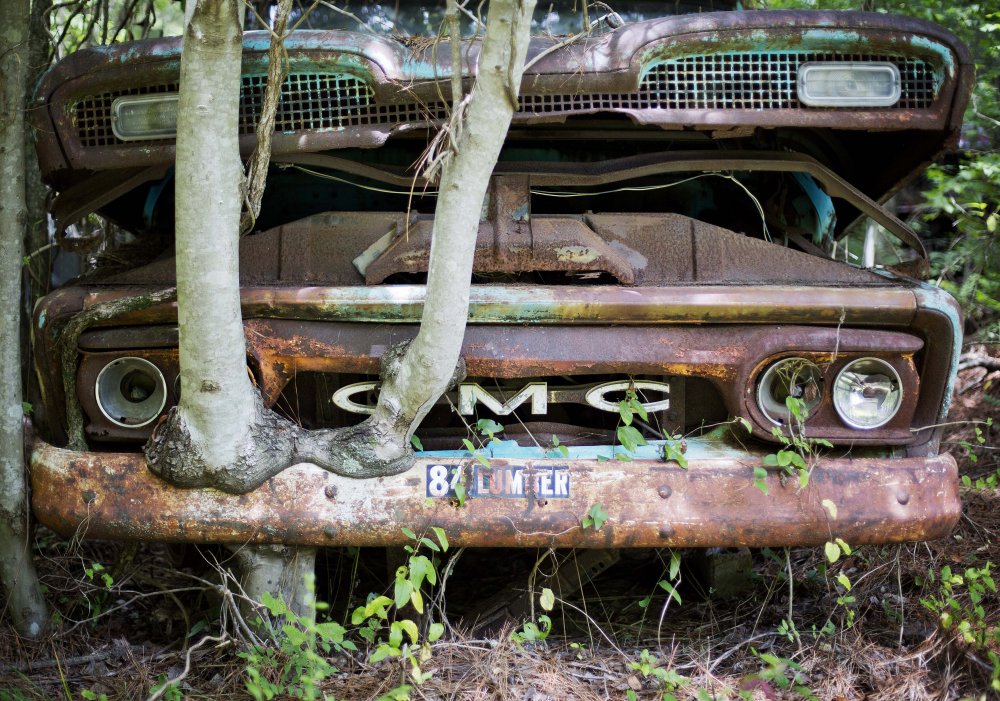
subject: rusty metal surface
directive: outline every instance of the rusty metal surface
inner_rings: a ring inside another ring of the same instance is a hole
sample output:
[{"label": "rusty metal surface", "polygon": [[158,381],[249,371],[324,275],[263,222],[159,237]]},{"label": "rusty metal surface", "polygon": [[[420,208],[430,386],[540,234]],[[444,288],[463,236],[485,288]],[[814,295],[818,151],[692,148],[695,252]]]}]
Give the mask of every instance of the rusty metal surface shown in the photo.
[{"label": "rusty metal surface", "polygon": [[[918,353],[920,393],[912,422],[917,426],[936,424],[953,345],[942,341],[954,333],[943,314],[918,307],[912,290],[901,288],[849,288],[768,286],[722,287],[689,285],[673,288],[474,287],[466,353],[472,355],[477,374],[516,378],[548,372],[576,372],[583,366],[635,372],[662,372],[673,363],[672,372],[710,374],[712,364],[727,366],[720,349],[727,337],[714,325],[701,332],[711,343],[700,343],[684,325],[745,324],[783,324],[828,325],[830,330],[812,329],[786,337],[778,329],[762,326],[730,336],[728,348],[744,346],[752,338],[766,338],[769,344],[759,346],[761,357],[793,349],[829,352],[835,343],[835,329],[840,323],[858,350],[874,347],[865,338],[865,327],[912,329],[922,338],[934,340]],[[294,372],[316,369],[374,373],[380,347],[414,333],[407,325],[419,321],[423,291],[421,286],[392,286],[379,288],[268,287],[243,289],[244,314],[248,325],[248,347],[257,355],[264,391],[274,398]],[[103,300],[133,294],[142,288],[73,288],[57,291],[37,307],[35,317],[35,360],[46,407],[61,407],[61,381],[47,349],[54,347],[62,324],[76,311]],[[174,306],[166,305],[115,320],[118,348],[161,347],[173,341],[155,328],[146,335],[140,325],[176,323]],[[732,414],[744,413],[744,401],[737,394],[751,375],[752,365],[728,364],[727,380],[717,379]],[[936,447],[933,430],[904,438],[904,426],[893,424],[896,440],[923,444],[924,455]],[[593,335],[609,337],[599,345],[601,357],[578,355]],[[41,427],[46,437],[60,441],[59,419],[55,414]],[[913,353],[916,347],[909,345],[879,346],[888,352]],[[636,343],[629,343],[621,325],[635,326]],[[621,349],[646,350],[622,363]],[[370,328],[328,322],[381,322]],[[766,425],[747,408],[759,432]],[[657,328],[671,327],[669,334],[641,328],[652,325]],[[908,362],[897,370],[905,376],[912,371]],[[801,340],[819,338],[813,345],[802,345]],[[566,324],[578,327],[573,331],[557,328]],[[615,324],[602,330],[593,324]],[[520,326],[529,320],[535,328]],[[738,380],[732,373],[742,367]]]},{"label": "rusty metal surface", "polygon": [[[575,274],[564,279],[570,283],[594,284],[578,274],[603,270],[623,281],[640,285],[714,284],[779,284],[818,283],[828,286],[889,285],[893,282],[871,271],[852,267],[822,256],[808,254],[674,213],[600,213],[568,217],[538,216],[525,223],[519,239],[498,236],[492,222],[481,223],[474,267],[475,274],[509,273],[519,279],[534,281],[535,275],[526,271],[562,271]],[[240,276],[242,285],[358,285],[383,279],[397,273],[419,273],[426,271],[431,221],[419,214],[411,217],[408,227],[405,213],[332,212],[317,214],[240,240]],[[103,284],[175,285],[175,258],[165,255],[148,264],[101,278]],[[363,276],[351,261],[374,249]]]},{"label": "rusty metal surface", "polygon": [[[550,272],[610,274],[621,284],[634,284],[637,274],[630,262],[578,218],[538,217],[523,222],[523,241],[512,240],[509,229],[505,233],[492,221],[480,222],[472,271],[477,274]],[[365,282],[372,285],[381,283],[394,274],[424,272],[428,270],[433,222],[427,218],[413,223],[407,232],[401,232],[386,252],[366,268]]]},{"label": "rusty metal surface", "polygon": [[[968,78],[972,69],[967,50],[950,34],[937,26],[907,18],[858,13],[804,12],[732,12],[670,18],[628,25],[618,31],[549,53],[525,75],[521,94],[543,104],[546,96],[592,95],[613,98],[633,92],[649,62],[685,54],[742,50],[806,50],[814,48],[851,54],[885,51],[928,57],[944,77],[937,99],[928,109],[775,109],[615,109],[638,123],[669,127],[692,126],[713,130],[744,126],[795,126],[866,130],[870,129],[927,130],[941,135],[924,146],[932,153],[953,136],[960,123],[953,119],[967,99]],[[68,108],[78,98],[109,90],[176,83],[179,60],[179,41],[175,39],[83,51],[58,65],[41,86],[39,95],[48,109],[33,109],[40,138],[46,176],[61,165],[51,144],[60,133],[69,168],[102,169],[172,161],[173,143],[164,142],[84,148],[72,137],[74,116]],[[413,53],[401,44],[386,39],[344,32],[302,32],[289,37],[289,52],[293,70],[303,66],[338,70],[369,81],[376,103],[390,108],[415,101],[429,106],[448,96],[448,52]],[[377,146],[392,134],[412,128],[415,122],[359,125],[292,134],[276,133],[273,143],[275,155],[356,146]],[[244,73],[263,74],[266,34],[249,33],[246,42]],[[591,114],[608,110],[595,100],[595,104],[556,114],[521,112],[514,123],[560,122],[569,114]],[[535,56],[551,47],[551,39],[535,38],[530,53]],[[475,64],[478,46],[463,47],[463,56]],[[254,146],[252,134],[242,137],[241,146],[248,151]],[[429,121],[416,111],[417,124]]]},{"label": "rusty metal surface", "polygon": [[[149,472],[141,454],[75,453],[36,442],[31,456],[32,506],[39,521],[64,536],[83,535],[90,538],[193,542],[376,546],[404,544],[403,526],[419,532],[433,525],[444,528],[453,544],[467,546],[680,547],[818,545],[837,536],[852,544],[933,539],[947,535],[960,515],[956,462],[949,454],[923,459],[823,460],[812,472],[809,486],[803,490],[773,474],[768,477],[768,496],[753,486],[753,467],[759,463],[759,456],[692,458],[687,470],[659,461],[616,462],[538,460],[516,464],[525,482],[524,496],[473,496],[460,508],[445,498],[427,500],[430,466],[458,464],[470,486],[485,478],[472,459],[420,459],[410,471],[394,477],[360,481],[339,477],[307,463],[289,468],[248,495],[236,496],[206,489],[188,490],[171,487]],[[601,531],[580,528],[580,518],[599,501],[610,516]],[[557,466],[569,494],[560,498],[552,480],[532,479],[532,475],[551,475]],[[494,473],[511,475],[509,462],[493,460]],[[837,505],[836,519],[821,504],[827,498]],[[494,480],[495,492],[503,491],[510,477]]]},{"label": "rusty metal surface", "polygon": [[[846,287],[783,285],[743,285],[736,287],[717,285],[684,285],[657,287],[506,285],[502,286],[473,285],[470,292],[469,324],[531,323],[536,324],[639,324],[790,323],[895,327],[910,324],[918,306],[912,291],[904,287]],[[414,323],[421,319],[425,289],[423,285],[396,285],[375,287],[244,286],[240,293],[244,318],[276,318],[327,321]],[[65,302],[75,311],[109,299],[133,295],[145,289],[140,286],[91,288],[64,288],[48,298],[56,314],[68,312]],[[114,325],[176,323],[176,304],[167,304],[118,316]],[[82,305],[71,307],[78,299]]]},{"label": "rusty metal surface", "polygon": [[[712,383],[730,414],[749,418],[759,439],[772,440],[771,424],[759,411],[748,387],[755,387],[760,372],[774,360],[791,354],[821,364],[828,387],[841,368],[858,357],[879,356],[894,366],[906,388],[920,385],[912,357],[924,344],[914,335],[877,330],[837,329],[797,326],[727,326],[673,328],[668,335],[655,326],[631,327],[627,335],[619,328],[529,326],[469,326],[461,350],[469,376],[502,379],[525,379],[573,375],[667,376],[703,378]],[[301,373],[317,372],[376,375],[383,350],[414,336],[418,328],[410,325],[363,326],[349,323],[251,319],[245,323],[247,349],[266,406],[273,405],[288,383]],[[135,354],[157,363],[171,388],[177,373],[176,350],[120,350],[176,343],[176,330],[155,327],[90,331],[80,340],[83,351],[78,380],[78,394],[92,423],[91,434],[132,439],[147,438],[151,429],[119,429],[98,414],[91,392],[99,370],[116,355]],[[809,435],[822,436],[836,443],[859,445],[895,445],[913,442],[910,425],[920,393],[908,390],[897,414],[886,426],[861,433],[843,426],[836,414],[828,391],[813,412],[806,429]]]}]

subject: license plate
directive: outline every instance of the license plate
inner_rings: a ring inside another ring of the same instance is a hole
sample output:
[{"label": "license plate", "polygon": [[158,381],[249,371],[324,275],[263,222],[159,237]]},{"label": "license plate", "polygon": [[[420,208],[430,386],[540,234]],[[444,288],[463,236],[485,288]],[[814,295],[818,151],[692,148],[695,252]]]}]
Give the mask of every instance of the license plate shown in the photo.
[{"label": "license plate", "polygon": [[468,498],[515,498],[568,499],[570,495],[570,472],[567,466],[498,465],[488,468],[478,464],[473,465],[471,471],[471,484],[463,478],[462,465],[445,463],[427,465],[426,470],[426,496],[430,498],[456,498],[456,487],[462,483]]}]

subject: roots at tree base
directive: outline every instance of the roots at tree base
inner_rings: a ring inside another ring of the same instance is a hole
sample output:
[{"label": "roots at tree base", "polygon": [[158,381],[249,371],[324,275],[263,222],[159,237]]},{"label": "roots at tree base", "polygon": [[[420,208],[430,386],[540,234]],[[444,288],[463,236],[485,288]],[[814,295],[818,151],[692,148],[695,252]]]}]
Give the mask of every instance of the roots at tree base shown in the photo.
[{"label": "roots at tree base", "polygon": [[[414,465],[415,455],[409,443],[410,435],[431,405],[413,417],[400,411],[382,410],[357,426],[309,431],[264,406],[259,393],[254,393],[254,419],[246,440],[236,460],[232,464],[214,465],[204,459],[179,407],[173,407],[154,431],[144,450],[150,470],[172,485],[189,488],[209,487],[235,494],[250,492],[278,473],[297,463],[310,462],[338,475],[360,479],[390,476],[404,472]],[[391,392],[396,369],[403,360],[408,341],[388,350],[381,360],[382,392]],[[451,388],[465,377],[464,361],[460,361],[449,383]]]}]

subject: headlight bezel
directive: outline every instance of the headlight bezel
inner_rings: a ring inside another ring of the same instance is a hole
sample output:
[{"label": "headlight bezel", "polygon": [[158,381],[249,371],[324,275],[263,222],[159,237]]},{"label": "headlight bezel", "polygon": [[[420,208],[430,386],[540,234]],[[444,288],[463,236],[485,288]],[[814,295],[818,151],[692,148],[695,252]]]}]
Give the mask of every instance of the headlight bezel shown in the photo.
[{"label": "headlight bezel", "polygon": [[[104,419],[119,427],[129,429],[139,429],[147,426],[157,419],[164,411],[168,398],[168,389],[163,371],[154,363],[142,357],[127,355],[110,360],[99,372],[94,383],[94,395],[97,407]],[[124,396],[121,388],[132,373],[145,372],[152,379],[153,391],[145,398],[137,403]],[[132,421],[122,420],[123,410],[115,407],[127,407],[139,412],[140,405],[145,405],[140,413],[143,418]]]}]

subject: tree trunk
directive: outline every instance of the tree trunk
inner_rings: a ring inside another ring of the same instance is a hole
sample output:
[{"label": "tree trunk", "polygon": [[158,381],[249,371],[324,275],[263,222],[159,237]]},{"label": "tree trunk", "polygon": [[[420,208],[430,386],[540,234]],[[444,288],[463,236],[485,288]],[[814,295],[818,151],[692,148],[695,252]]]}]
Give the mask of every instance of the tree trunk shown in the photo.
[{"label": "tree trunk", "polygon": [[181,399],[146,447],[151,469],[170,481],[185,486],[212,486],[232,492],[247,492],[279,469],[288,465],[293,449],[295,427],[266,412],[248,374],[239,294],[238,239],[242,193],[242,168],[238,146],[238,125],[242,40],[239,6],[234,0],[198,0],[193,6],[183,39],[176,147],[176,251]]},{"label": "tree trunk", "polygon": [[306,459],[338,474],[361,478],[397,474],[413,465],[413,453],[408,440],[438,397],[465,372],[459,356],[467,319],[473,258],[482,202],[513,113],[527,49],[534,0],[491,0],[476,84],[451,121],[449,154],[444,158],[430,257],[426,300],[419,334],[410,344],[392,349],[382,359],[382,391],[374,415],[357,427],[309,432],[265,409],[246,372],[244,337],[240,318],[238,272],[239,165],[236,138],[239,58],[237,17],[224,0],[198,0],[187,29],[182,54],[176,173],[177,211],[176,238],[182,399],[147,444],[146,453],[152,470],[177,486],[216,488],[235,493],[248,492],[290,465]]},{"label": "tree trunk", "polygon": [[443,164],[433,228],[426,296],[419,332],[396,367],[384,376],[379,402],[370,422],[378,435],[395,435],[395,439],[378,446],[378,457],[383,460],[392,459],[397,451],[408,450],[410,437],[429,410],[454,378],[467,321],[473,261],[482,203],[515,108],[530,34],[530,22],[536,0],[491,0],[476,80],[460,127]]},{"label": "tree trunk", "polygon": [[26,636],[37,637],[43,630],[47,617],[31,555],[28,522],[28,499],[24,466],[24,443],[20,349],[20,312],[23,245],[26,228],[24,122],[24,107],[26,91],[28,0],[5,0],[0,6],[0,112],[0,250],[4,251],[0,259],[0,579],[8,594],[10,610],[18,630]]}]

